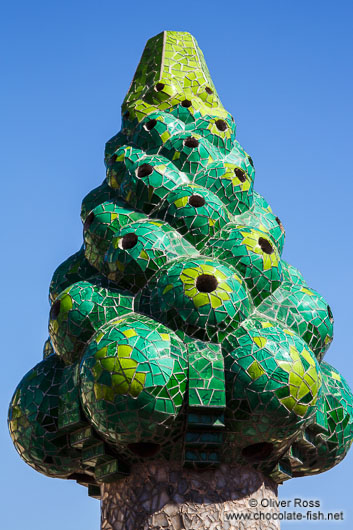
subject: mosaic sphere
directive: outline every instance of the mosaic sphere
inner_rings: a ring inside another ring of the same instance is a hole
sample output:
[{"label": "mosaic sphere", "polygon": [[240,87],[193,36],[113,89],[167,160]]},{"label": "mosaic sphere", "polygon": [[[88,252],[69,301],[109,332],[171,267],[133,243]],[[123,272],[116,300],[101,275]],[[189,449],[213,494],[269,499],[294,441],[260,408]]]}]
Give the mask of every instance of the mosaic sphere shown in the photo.
[{"label": "mosaic sphere", "polygon": [[117,448],[125,444],[154,442],[160,444],[166,442],[166,438],[172,434],[174,424],[181,411],[187,382],[187,362],[186,349],[182,341],[172,332],[161,324],[157,325],[147,317],[136,315],[111,321],[96,334],[88,346],[81,363],[81,399],[87,416],[91,418],[92,424],[108,442],[113,443]]},{"label": "mosaic sphere", "polygon": [[19,384],[12,398],[9,409],[9,429],[15,446],[21,457],[34,469],[46,475],[62,478],[66,478],[80,467],[79,452],[70,446],[68,435],[61,431],[59,423],[60,389],[64,379],[64,363],[56,356],[52,356],[39,363],[27,373]]},{"label": "mosaic sphere", "polygon": [[179,260],[161,269],[146,286],[137,299],[137,310],[153,316],[175,330],[182,329],[189,335],[217,342],[227,330],[237,327],[250,313],[252,309],[244,282],[234,270],[216,261],[204,258],[202,259],[185,259]]}]

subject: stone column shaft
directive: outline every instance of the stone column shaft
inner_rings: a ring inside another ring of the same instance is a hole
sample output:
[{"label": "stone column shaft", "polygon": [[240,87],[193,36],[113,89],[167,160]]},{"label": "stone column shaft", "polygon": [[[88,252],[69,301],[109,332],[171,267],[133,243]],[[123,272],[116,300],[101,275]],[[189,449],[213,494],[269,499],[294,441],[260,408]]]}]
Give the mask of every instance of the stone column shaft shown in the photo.
[{"label": "stone column shaft", "polygon": [[[236,529],[245,530],[276,530],[280,529],[278,520],[267,519],[266,514],[278,513],[278,507],[262,507],[261,500],[266,499],[262,504],[274,504],[277,499],[277,485],[250,466],[231,466],[223,465],[217,470],[199,471],[184,469],[164,463],[157,462],[136,465],[129,476],[117,482],[103,485],[101,507],[101,530],[202,530],[206,529],[219,530]],[[249,514],[250,520],[232,520],[232,514]],[[252,516],[259,517],[259,512],[265,514],[261,520],[254,520]]]}]

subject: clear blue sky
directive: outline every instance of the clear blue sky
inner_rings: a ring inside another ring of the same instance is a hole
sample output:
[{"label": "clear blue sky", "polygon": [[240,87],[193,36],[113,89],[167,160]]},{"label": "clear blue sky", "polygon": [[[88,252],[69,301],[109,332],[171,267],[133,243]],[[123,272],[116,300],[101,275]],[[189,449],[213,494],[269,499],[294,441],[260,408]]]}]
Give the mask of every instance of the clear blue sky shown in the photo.
[{"label": "clear blue sky", "polygon": [[[47,329],[48,310],[47,291],[54,268],[81,246],[82,229],[79,217],[81,198],[104,179],[103,150],[105,141],[120,129],[120,107],[147,39],[165,29],[189,31],[198,39],[224,107],[236,117],[239,141],[254,159],[256,170],[255,189],[266,197],[288,232],[283,257],[301,270],[310,285],[327,298],[335,317],[335,339],[325,359],[341,371],[353,388],[352,285],[353,240],[349,234],[352,223],[352,97],[353,5],[352,1],[298,0],[186,1],[177,3],[157,1],[22,1],[2,3],[0,22],[1,58],[1,201],[2,299],[1,310],[2,333],[1,408],[0,439],[2,458],[0,528],[34,530],[99,530],[99,502],[88,498],[85,489],[73,483],[46,478],[23,463],[14,450],[7,431],[6,419],[8,402],[21,377],[40,360]],[[280,488],[280,498],[289,499],[298,496],[322,500],[322,511],[345,510],[346,522],[321,524],[320,528],[353,528],[352,486],[353,450],[343,463],[330,472],[312,478],[294,479]],[[282,528],[312,529],[314,524],[282,524]]]}]

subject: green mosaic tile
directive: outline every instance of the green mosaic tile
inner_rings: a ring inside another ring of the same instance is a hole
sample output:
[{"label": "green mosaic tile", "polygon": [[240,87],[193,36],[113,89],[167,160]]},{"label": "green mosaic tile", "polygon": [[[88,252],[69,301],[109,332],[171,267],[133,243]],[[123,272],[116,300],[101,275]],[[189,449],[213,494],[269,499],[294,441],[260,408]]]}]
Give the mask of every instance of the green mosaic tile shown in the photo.
[{"label": "green mosaic tile", "polygon": [[104,257],[105,275],[121,287],[136,292],[146,285],[149,279],[163,266],[182,256],[189,257],[198,255],[195,248],[191,245],[177,232],[167,224],[159,221],[148,220],[143,222],[135,222],[117,231]]},{"label": "green mosaic tile", "polygon": [[310,422],[316,410],[316,403],[321,389],[321,375],[319,366],[314,356],[305,343],[291,332],[269,322],[250,319],[241,324],[238,330],[228,336],[223,345],[225,360],[226,388],[227,395],[226,428],[237,434],[235,444],[241,449],[258,443],[271,444],[273,452],[280,454],[299,430]]},{"label": "green mosaic tile", "polygon": [[195,340],[188,343],[189,373],[189,387],[188,402],[190,408],[206,408],[209,413],[211,408],[224,409],[226,405],[225,400],[224,361],[220,346],[213,344],[205,344],[204,342]]},{"label": "green mosaic tile", "polygon": [[229,213],[216,195],[203,187],[190,184],[179,187],[167,195],[158,208],[153,211],[151,215],[167,222],[181,234],[188,241],[198,249],[202,249],[211,236],[215,236],[218,232],[230,219]]},{"label": "green mosaic tile", "polygon": [[[173,427],[181,408],[169,394],[169,390],[176,387],[182,397],[186,389],[186,374],[187,366],[185,346],[176,335],[162,324],[158,324],[146,317],[136,315],[112,321],[100,330],[89,346],[81,364],[81,398],[86,415],[93,419],[93,426],[108,442],[126,446],[131,443],[146,442],[162,443],[167,435],[171,436]],[[163,406],[158,407],[159,402],[169,401],[173,406],[170,412]],[[155,393],[156,387],[166,390],[165,396]],[[129,416],[129,421],[125,422],[121,412],[126,412]]]},{"label": "green mosaic tile", "polygon": [[208,247],[204,250],[206,254],[227,263],[236,269],[244,280],[246,284],[253,302],[256,307],[260,303],[280,286],[282,281],[282,267],[279,255],[275,245],[271,238],[264,232],[249,227],[232,224],[228,224],[214,237],[209,240]]},{"label": "green mosaic tile", "polygon": [[165,157],[160,155],[155,154],[147,155],[144,151],[129,146],[125,146],[118,149],[109,160],[107,164],[107,181],[110,186],[118,192],[120,198],[128,203],[131,207],[140,209],[148,214],[161,200],[169,191],[180,185],[187,184],[189,180],[186,174],[178,170],[176,166]]},{"label": "green mosaic tile", "polygon": [[122,228],[136,221],[148,219],[144,215],[129,208],[121,201],[105,201],[93,209],[87,217],[84,223],[84,233],[85,255],[88,262],[96,269],[101,272],[104,272],[104,256],[117,232]]},{"label": "green mosaic tile", "polygon": [[57,297],[50,310],[49,330],[52,343],[55,351],[66,363],[72,363],[80,358],[88,342],[101,326],[112,319],[129,313],[133,311],[133,299],[131,295],[101,286],[97,283],[91,283],[87,281],[82,281],[74,284],[65,290]]},{"label": "green mosaic tile", "polygon": [[9,418],[9,430],[16,448],[22,458],[36,470],[47,475],[65,478],[81,469],[79,452],[72,448],[69,443],[68,436],[61,432],[58,423],[58,416],[60,397],[59,391],[65,365],[57,356],[51,356],[38,364],[24,376],[15,392],[10,405]]},{"label": "green mosaic tile", "polygon": [[321,362],[322,380],[322,391],[317,406],[317,413],[307,428],[305,432],[300,434],[295,442],[301,461],[292,463],[293,476],[299,476],[316,474],[330,469],[342,461],[352,444],[353,426],[353,397],[347,383],[338,371],[326,362]]},{"label": "green mosaic tile", "polygon": [[77,282],[83,280],[87,280],[92,277],[97,275],[97,271],[88,261],[85,257],[85,252],[83,246],[79,251],[63,262],[55,271],[50,284],[49,293],[49,297],[52,303],[56,299],[58,295],[68,287]]},{"label": "green mosaic tile", "polygon": [[333,334],[333,317],[332,312],[326,301],[315,291],[307,286],[298,284],[296,285],[286,281],[269,297],[264,300],[257,310],[264,318],[268,317],[279,322],[285,327],[287,327],[304,339],[320,362],[332,342]]},{"label": "green mosaic tile", "polygon": [[205,340],[218,341],[222,332],[227,333],[229,329],[236,327],[251,313],[251,306],[246,291],[245,285],[235,271],[215,261],[203,258],[195,260],[191,259],[175,261],[170,267],[164,267],[153,276],[148,284],[136,297],[136,309],[141,312],[153,316],[159,320],[164,322],[173,329],[182,329],[189,335]]},{"label": "green mosaic tile", "polygon": [[255,191],[253,194],[253,203],[251,208],[236,219],[237,223],[252,227],[268,233],[276,244],[279,254],[281,255],[283,250],[285,235],[285,231],[281,221],[278,217],[274,215],[271,208],[264,198]]}]

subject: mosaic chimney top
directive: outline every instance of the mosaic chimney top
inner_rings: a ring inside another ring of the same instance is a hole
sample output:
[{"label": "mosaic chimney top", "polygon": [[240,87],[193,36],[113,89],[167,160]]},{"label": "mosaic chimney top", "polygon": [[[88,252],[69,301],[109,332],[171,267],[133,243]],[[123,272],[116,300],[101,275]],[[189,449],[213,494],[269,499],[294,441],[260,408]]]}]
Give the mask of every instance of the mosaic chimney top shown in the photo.
[{"label": "mosaic chimney top", "polygon": [[82,200],[83,247],[56,268],[50,286],[49,337],[44,346],[43,359],[20,381],[9,407],[9,428],[15,446],[21,457],[36,470],[48,476],[74,480],[88,487],[91,496],[99,496],[99,485],[125,477],[133,463],[161,460],[197,469],[215,468],[221,464],[250,464],[279,483],[292,477],[322,473],[342,461],[353,441],[352,394],[341,374],[323,359],[333,336],[333,317],[330,307],[320,294],[308,286],[298,270],[281,258],[285,237],[283,225],[264,198],[254,190],[255,170],[253,160],[237,141],[234,118],[222,105],[195,37],[183,32],[164,31],[148,41],[122,107],[122,129],[107,142],[105,151],[106,179]]}]

